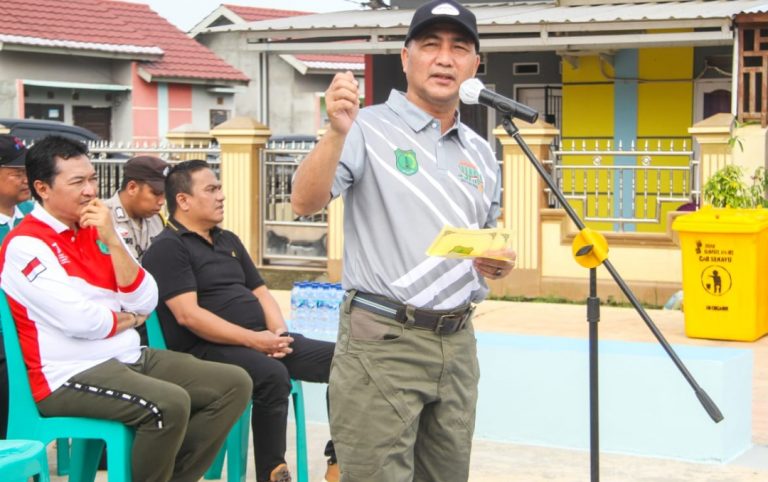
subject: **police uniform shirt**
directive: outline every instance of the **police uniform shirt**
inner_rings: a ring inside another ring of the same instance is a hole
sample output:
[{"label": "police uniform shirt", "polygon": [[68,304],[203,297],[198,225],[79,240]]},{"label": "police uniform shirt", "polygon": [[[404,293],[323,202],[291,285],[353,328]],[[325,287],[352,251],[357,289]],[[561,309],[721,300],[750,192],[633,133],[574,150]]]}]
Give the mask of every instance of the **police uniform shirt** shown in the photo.
[{"label": "police uniform shirt", "polygon": [[119,193],[115,193],[112,197],[105,202],[111,212],[115,225],[116,230],[136,259],[140,262],[144,254],[154,239],[161,233],[164,228],[164,223],[162,217],[158,214],[149,218],[141,219],[137,222],[129,218],[119,198]]}]

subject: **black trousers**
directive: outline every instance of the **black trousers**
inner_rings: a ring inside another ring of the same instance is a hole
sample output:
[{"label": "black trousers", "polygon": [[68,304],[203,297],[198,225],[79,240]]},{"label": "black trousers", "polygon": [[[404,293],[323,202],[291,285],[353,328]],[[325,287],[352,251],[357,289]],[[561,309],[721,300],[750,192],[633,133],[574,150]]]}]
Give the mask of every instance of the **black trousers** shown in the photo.
[{"label": "black trousers", "polygon": [[[291,378],[309,382],[328,383],[335,343],[316,340],[292,333],[294,340],[292,353],[281,359],[272,358],[263,353],[246,347],[200,342],[191,350],[193,355],[206,360],[235,364],[245,369],[252,378],[253,387],[252,432],[257,479],[260,482],[269,480],[270,472],[278,465],[285,462],[287,420]],[[335,458],[330,441],[327,453]]]}]

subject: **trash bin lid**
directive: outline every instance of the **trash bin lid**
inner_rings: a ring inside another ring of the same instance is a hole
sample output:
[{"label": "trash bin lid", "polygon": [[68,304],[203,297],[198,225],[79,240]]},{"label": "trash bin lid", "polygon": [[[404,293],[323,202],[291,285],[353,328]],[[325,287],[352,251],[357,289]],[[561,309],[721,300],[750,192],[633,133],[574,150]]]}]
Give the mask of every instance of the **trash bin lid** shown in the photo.
[{"label": "trash bin lid", "polygon": [[673,221],[672,229],[679,232],[722,233],[756,233],[768,228],[768,209],[757,208],[753,209],[733,208],[715,208],[708,205],[697,211],[692,213],[679,216]]}]

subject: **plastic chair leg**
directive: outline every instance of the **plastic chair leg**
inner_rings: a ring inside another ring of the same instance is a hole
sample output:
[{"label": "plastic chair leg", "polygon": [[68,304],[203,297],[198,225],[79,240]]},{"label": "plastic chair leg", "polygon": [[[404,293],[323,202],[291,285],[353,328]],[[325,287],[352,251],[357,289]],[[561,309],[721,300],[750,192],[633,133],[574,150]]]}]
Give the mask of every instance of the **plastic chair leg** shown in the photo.
[{"label": "plastic chair leg", "polygon": [[220,479],[223,469],[225,455],[227,451],[227,442],[222,446],[213,462],[204,475],[204,480],[216,480]]},{"label": "plastic chair leg", "polygon": [[71,448],[71,458],[69,472],[69,482],[92,482],[95,478],[98,468],[99,462],[106,443],[102,440],[94,439],[72,439]]},{"label": "plastic chair leg", "polygon": [[60,438],[56,440],[57,454],[57,475],[61,476],[69,474],[70,466],[70,452],[69,439],[65,438]]},{"label": "plastic chair leg", "polygon": [[224,463],[225,453],[227,462],[227,482],[244,482],[246,477],[247,462],[249,442],[250,424],[252,405],[250,401],[241,416],[231,429],[224,444],[204,476],[205,480],[215,480],[221,478]]},{"label": "plastic chair leg", "polygon": [[227,482],[245,482],[246,478],[247,461],[248,453],[250,427],[251,404],[249,403],[241,417],[228,436],[227,443]]},{"label": "plastic chair leg", "polygon": [[308,467],[305,414],[303,392],[301,381],[292,380],[292,390],[291,394],[294,407],[294,415],[296,427],[297,482],[309,482]]}]

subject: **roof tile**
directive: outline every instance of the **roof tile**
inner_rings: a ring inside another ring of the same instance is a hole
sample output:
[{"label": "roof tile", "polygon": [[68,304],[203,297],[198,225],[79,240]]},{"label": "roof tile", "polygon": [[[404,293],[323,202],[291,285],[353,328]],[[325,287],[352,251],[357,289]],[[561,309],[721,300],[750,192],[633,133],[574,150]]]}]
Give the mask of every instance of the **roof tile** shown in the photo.
[{"label": "roof tile", "polygon": [[203,80],[248,81],[248,77],[178,29],[146,5],[114,0],[70,0],[63,2],[56,0],[3,0],[0,4],[0,12],[6,20],[0,24],[0,34],[55,40],[66,40],[96,44],[109,44],[126,46],[160,47],[164,53],[161,61],[143,62],[141,66],[153,76]]}]

